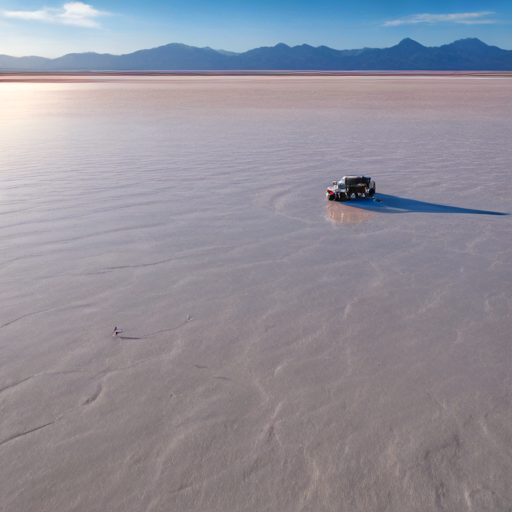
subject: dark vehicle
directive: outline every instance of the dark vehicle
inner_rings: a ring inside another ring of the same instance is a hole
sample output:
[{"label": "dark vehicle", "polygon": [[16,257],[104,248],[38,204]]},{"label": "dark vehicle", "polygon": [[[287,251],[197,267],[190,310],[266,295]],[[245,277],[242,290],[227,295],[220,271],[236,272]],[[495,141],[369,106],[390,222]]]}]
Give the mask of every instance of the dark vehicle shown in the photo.
[{"label": "dark vehicle", "polygon": [[328,200],[337,200],[341,201],[358,198],[373,197],[376,191],[376,186],[374,181],[370,177],[362,176],[345,176],[339,181],[333,181],[332,186],[328,187],[327,190],[326,196]]}]

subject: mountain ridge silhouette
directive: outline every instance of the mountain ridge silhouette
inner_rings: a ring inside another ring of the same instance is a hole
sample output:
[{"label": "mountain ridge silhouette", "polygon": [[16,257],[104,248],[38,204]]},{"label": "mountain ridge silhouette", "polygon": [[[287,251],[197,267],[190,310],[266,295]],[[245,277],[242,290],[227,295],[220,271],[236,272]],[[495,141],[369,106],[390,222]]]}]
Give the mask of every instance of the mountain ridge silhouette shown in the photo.
[{"label": "mountain ridge silhouette", "polygon": [[490,46],[475,38],[462,39],[437,47],[428,47],[406,37],[396,45],[388,48],[366,48],[351,50],[337,50],[324,46],[315,47],[305,44],[292,47],[282,43],[269,47],[260,47],[241,53],[213,49],[209,47],[201,48],[175,43],[122,55],[102,54],[93,52],[71,53],[55,59],[34,56],[18,57],[0,55],[0,70],[25,71],[224,71],[244,70],[333,71],[413,70],[420,71],[512,71],[512,50],[504,50],[494,46]]}]

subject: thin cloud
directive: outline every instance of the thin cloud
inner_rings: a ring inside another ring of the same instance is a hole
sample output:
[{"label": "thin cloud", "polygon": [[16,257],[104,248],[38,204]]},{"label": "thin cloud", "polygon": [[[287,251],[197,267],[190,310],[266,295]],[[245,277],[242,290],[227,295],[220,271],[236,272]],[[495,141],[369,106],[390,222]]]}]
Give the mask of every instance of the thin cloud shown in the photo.
[{"label": "thin cloud", "polygon": [[94,19],[100,16],[108,15],[109,13],[95,9],[90,5],[80,2],[69,2],[64,4],[61,9],[43,7],[43,9],[35,11],[0,11],[4,17],[32,21],[40,21],[45,22],[79,26],[89,28],[99,28],[100,24]]},{"label": "thin cloud", "polygon": [[430,24],[443,23],[472,24],[491,24],[496,23],[496,21],[485,17],[496,14],[495,12],[480,12],[478,13],[466,13],[444,14],[427,14],[429,13],[406,16],[398,19],[385,22],[382,26],[396,26],[408,24],[413,24],[426,23]]}]

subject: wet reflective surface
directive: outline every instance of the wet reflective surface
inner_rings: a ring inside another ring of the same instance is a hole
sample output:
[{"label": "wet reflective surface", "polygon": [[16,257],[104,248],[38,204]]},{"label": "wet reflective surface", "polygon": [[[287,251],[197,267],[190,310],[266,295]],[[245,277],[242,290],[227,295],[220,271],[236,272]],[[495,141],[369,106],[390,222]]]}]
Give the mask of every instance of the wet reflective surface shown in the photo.
[{"label": "wet reflective surface", "polygon": [[365,222],[369,220],[375,216],[375,212],[370,210],[364,209],[365,204],[361,209],[361,205],[329,201],[326,207],[327,213],[327,217],[335,224],[340,224],[344,223],[347,224]]},{"label": "wet reflective surface", "polygon": [[[0,83],[0,241],[0,367],[0,451],[0,510],[218,511],[309,510],[356,511],[507,510],[512,506],[511,453],[512,207],[511,194],[512,82],[507,79],[444,77],[191,77],[45,83]],[[348,174],[365,174],[377,181],[377,200],[327,203],[324,190],[332,181]],[[125,330],[119,338],[110,336],[115,325]]]}]

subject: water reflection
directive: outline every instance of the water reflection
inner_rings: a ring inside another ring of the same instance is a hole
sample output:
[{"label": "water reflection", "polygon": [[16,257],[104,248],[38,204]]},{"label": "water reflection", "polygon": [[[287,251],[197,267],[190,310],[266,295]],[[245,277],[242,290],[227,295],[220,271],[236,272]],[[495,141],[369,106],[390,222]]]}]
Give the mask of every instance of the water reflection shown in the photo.
[{"label": "water reflection", "polygon": [[367,221],[376,215],[373,211],[363,210],[365,209],[356,208],[345,203],[339,203],[329,202],[326,207],[327,213],[327,218],[334,224],[341,224],[339,223],[352,224],[361,223]]}]

